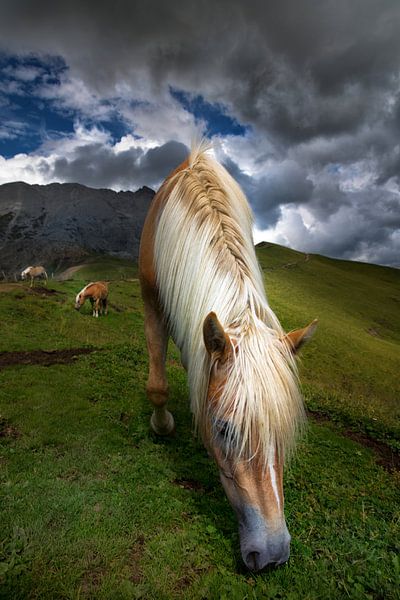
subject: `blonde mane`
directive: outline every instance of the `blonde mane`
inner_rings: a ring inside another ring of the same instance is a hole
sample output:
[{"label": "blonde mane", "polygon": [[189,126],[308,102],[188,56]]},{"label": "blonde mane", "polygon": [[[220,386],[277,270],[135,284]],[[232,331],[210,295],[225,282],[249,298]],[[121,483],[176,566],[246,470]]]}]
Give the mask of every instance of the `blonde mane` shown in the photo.
[{"label": "blonde mane", "polygon": [[192,409],[196,426],[204,433],[209,415],[206,401],[211,365],[203,340],[203,322],[209,312],[214,311],[223,327],[235,343],[234,359],[223,394],[218,403],[218,412],[212,417],[225,420],[229,413],[228,438],[231,452],[236,454],[237,458],[251,459],[256,455],[266,464],[273,459],[275,448],[284,457],[293,446],[297,432],[303,419],[303,407],[298,388],[297,373],[293,358],[286,345],[281,340],[283,331],[266,298],[262,277],[255,254],[252,236],[252,216],[247,200],[239,187],[225,169],[209,156],[203,144],[191,151],[187,167],[177,172],[166,184],[167,201],[159,218],[155,239],[155,265],[158,287],[171,335],[181,351],[182,363],[187,367]]},{"label": "blonde mane", "polygon": [[90,286],[94,284],[94,282],[90,282],[80,290],[76,296],[76,301],[78,301],[79,296],[85,292]]}]

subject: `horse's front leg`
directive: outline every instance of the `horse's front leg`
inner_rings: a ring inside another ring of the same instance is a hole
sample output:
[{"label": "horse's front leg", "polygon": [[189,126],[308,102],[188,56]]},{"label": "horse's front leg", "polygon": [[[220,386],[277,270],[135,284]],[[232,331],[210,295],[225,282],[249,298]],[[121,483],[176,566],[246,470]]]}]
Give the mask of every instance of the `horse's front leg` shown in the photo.
[{"label": "horse's front leg", "polygon": [[156,434],[161,435],[167,435],[173,432],[175,428],[174,419],[171,413],[167,410],[166,406],[168,398],[168,385],[165,365],[168,340],[168,335],[161,312],[152,302],[147,302],[145,298],[145,332],[148,350],[149,360],[149,371],[146,389],[148,398],[154,408],[150,423],[151,427]]},{"label": "horse's front leg", "polygon": [[93,317],[94,315],[97,319],[99,315],[100,303],[100,298],[96,298],[94,304],[94,310]]}]

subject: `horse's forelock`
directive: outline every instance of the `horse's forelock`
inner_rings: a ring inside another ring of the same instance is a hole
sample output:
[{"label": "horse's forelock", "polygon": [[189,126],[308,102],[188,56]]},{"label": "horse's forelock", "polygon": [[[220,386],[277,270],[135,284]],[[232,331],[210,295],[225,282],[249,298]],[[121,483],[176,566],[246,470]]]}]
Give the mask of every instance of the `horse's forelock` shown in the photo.
[{"label": "horse's forelock", "polygon": [[[229,449],[236,461],[258,459],[265,467],[272,461],[275,448],[282,460],[292,454],[295,442],[304,422],[304,409],[298,386],[297,370],[292,356],[281,342],[277,333],[259,322],[253,322],[236,344],[232,362],[228,370],[224,386],[219,391],[218,398],[212,407],[212,419],[225,422],[228,430]],[[206,415],[203,414],[199,427],[204,426]],[[206,404],[205,410],[210,417],[210,407]]]}]

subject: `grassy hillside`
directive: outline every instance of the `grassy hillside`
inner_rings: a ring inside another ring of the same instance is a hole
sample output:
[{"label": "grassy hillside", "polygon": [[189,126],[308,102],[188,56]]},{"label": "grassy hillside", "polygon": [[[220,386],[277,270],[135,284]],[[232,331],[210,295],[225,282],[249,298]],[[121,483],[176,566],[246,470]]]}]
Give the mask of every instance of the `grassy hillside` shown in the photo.
[{"label": "grassy hillside", "polygon": [[137,267],[130,259],[122,259],[110,256],[103,256],[93,255],[85,258],[81,263],[66,268],[58,269],[55,274],[55,279],[60,281],[71,280],[78,281],[87,280],[106,280],[127,279],[137,277]]},{"label": "grassy hillside", "polygon": [[400,380],[398,375],[400,366],[400,270],[353,262],[336,260],[316,255],[310,256],[277,246],[267,245],[258,248],[258,257],[264,273],[269,300],[287,330],[302,326],[317,317],[320,321],[314,340],[302,351],[301,374],[308,406],[313,409],[322,411],[343,422],[348,423],[376,438],[384,440],[394,448],[400,449]]},{"label": "grassy hillside", "polygon": [[112,261],[116,275],[110,283],[110,313],[106,318],[92,319],[88,305],[79,313],[72,309],[75,294],[89,280],[106,277],[106,266],[96,261],[73,273],[74,281],[49,281],[49,291],[32,292],[24,285],[0,284],[0,598],[155,598],[397,598],[400,581],[399,552],[399,478],[376,464],[376,454],[341,434],[350,425],[394,446],[398,445],[398,394],[400,273],[393,270],[305,255],[269,244],[258,250],[271,303],[287,329],[301,326],[318,316],[320,329],[302,355],[301,371],[307,405],[332,417],[334,424],[312,423],[285,478],[286,515],[293,540],[289,564],[255,576],[245,571],[241,564],[235,518],[222,490],[215,467],[192,434],[185,375],[172,343],[167,356],[172,408],[178,425],[175,439],[158,439],[149,432],[150,410],[144,392],[147,364],[139,286],[130,265]]}]

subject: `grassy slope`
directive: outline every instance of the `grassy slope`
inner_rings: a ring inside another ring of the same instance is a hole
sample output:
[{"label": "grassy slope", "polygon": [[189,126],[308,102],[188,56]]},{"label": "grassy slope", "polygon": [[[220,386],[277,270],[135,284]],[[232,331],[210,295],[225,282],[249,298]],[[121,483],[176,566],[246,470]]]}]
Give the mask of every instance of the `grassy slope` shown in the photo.
[{"label": "grassy slope", "polygon": [[104,256],[92,255],[85,258],[85,260],[79,264],[73,266],[72,269],[65,265],[55,273],[56,279],[65,279],[78,281],[85,280],[111,280],[133,278],[137,278],[137,266],[128,259],[122,259],[110,256]]},{"label": "grassy slope", "polygon": [[[286,476],[286,515],[293,538],[291,559],[285,567],[255,576],[242,570],[234,516],[223,494],[214,465],[191,433],[191,420],[186,401],[186,380],[173,345],[169,350],[168,369],[171,388],[171,406],[177,421],[177,435],[174,439],[158,440],[148,432],[149,409],[144,392],[147,359],[142,329],[142,308],[137,281],[115,281],[110,284],[112,308],[107,318],[91,319],[88,305],[80,314],[72,309],[74,294],[85,284],[84,280],[50,284],[62,294],[44,298],[16,289],[0,293],[1,334],[0,351],[94,346],[102,350],[65,365],[11,367],[0,371],[0,410],[6,435],[1,438],[0,565],[3,581],[0,598],[398,598],[399,574],[398,481],[376,465],[371,452],[322,425],[313,425],[300,445],[297,459]],[[389,361],[398,355],[398,320],[389,300],[398,296],[397,272],[314,257],[304,263],[304,256],[278,247],[260,248],[259,255],[266,274],[270,301],[287,328],[297,327],[318,316],[321,324],[315,340],[303,354],[302,369],[309,404],[363,427],[371,426],[371,435],[386,436],[394,444],[397,427],[392,401],[397,384]],[[99,272],[96,267],[87,277],[95,279]],[[380,337],[365,333],[372,326]],[[282,267],[300,260],[298,266]]]},{"label": "grassy slope", "polygon": [[400,270],[331,259],[313,254],[305,261],[306,255],[278,246],[267,246],[258,249],[259,260],[264,272],[269,300],[288,330],[302,326],[318,316],[319,324],[314,340],[302,351],[301,372],[309,407],[324,411],[343,422],[347,422],[390,444],[394,448],[400,449],[400,380],[398,376],[400,360]]}]

